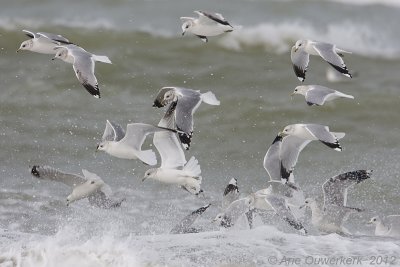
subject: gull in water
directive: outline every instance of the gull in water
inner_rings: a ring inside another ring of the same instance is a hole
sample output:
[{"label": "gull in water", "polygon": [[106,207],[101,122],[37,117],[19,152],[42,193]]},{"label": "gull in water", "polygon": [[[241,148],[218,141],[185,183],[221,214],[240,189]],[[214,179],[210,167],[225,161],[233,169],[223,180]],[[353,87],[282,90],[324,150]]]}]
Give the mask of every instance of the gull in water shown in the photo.
[{"label": "gull in water", "polygon": [[22,50],[26,50],[38,53],[45,54],[55,54],[58,46],[72,44],[69,40],[60,35],[50,33],[42,32],[35,33],[27,30],[23,30],[27,36],[32,38],[21,43],[20,48],[15,52],[18,52]]},{"label": "gull in water", "polygon": [[163,107],[170,104],[169,112],[166,113],[170,116],[165,118],[167,120],[173,120],[173,124],[171,121],[171,128],[177,129],[180,140],[185,149],[189,149],[191,140],[193,133],[193,115],[202,102],[204,102],[210,105],[220,105],[220,102],[211,91],[204,93],[200,93],[200,91],[177,87],[163,87],[158,93],[155,100],[154,99],[153,107]]},{"label": "gull in water", "polygon": [[67,205],[71,204],[71,203],[84,198],[88,198],[90,205],[102,208],[112,208],[119,207],[124,200],[124,199],[116,201],[110,199],[111,189],[99,176],[86,170],[82,170],[83,176],[75,174],[66,173],[48,166],[42,166],[34,165],[30,171],[33,176],[40,179],[60,182],[73,188],[72,193],[66,198]]},{"label": "gull in water", "polygon": [[390,215],[388,216],[387,216],[382,219],[378,216],[373,217],[369,222],[369,224],[371,224],[375,225],[375,235],[377,236],[394,237],[399,238],[400,236],[400,215]]},{"label": "gull in water", "polygon": [[306,103],[311,106],[314,105],[320,106],[322,105],[327,101],[331,101],[340,98],[345,98],[354,99],[354,96],[345,94],[336,90],[326,87],[318,85],[303,85],[301,86],[297,86],[291,95],[293,95],[292,96],[296,94],[303,95],[305,96]]},{"label": "gull in water", "polygon": [[95,97],[100,99],[100,92],[97,79],[94,73],[95,67],[95,62],[97,61],[105,63],[112,64],[107,56],[103,56],[95,55],[91,53],[76,45],[71,44],[69,45],[57,46],[57,50],[54,59],[58,58],[64,61],[73,65],[73,68],[77,78],[89,93]]},{"label": "gull in water", "polygon": [[344,137],[346,133],[330,132],[330,131],[328,126],[321,125],[317,124],[293,124],[285,127],[280,134],[287,135],[296,136],[303,139],[308,140],[318,140],[327,146],[337,151],[342,151],[342,147],[340,145],[338,140]]},{"label": "gull in water", "polygon": [[188,215],[183,218],[170,232],[172,234],[181,234],[194,233],[198,233],[199,229],[192,227],[193,223],[206,211],[211,204],[208,204],[208,205],[201,207],[198,209],[192,212]]},{"label": "gull in water", "polygon": [[320,42],[309,40],[298,40],[291,50],[291,60],[293,64],[293,68],[296,75],[300,81],[304,81],[309,62],[309,55],[316,55],[321,57],[327,62],[335,69],[339,72],[346,76],[351,78],[352,76],[344,62],[342,58],[344,53],[352,53],[338,48],[337,49],[336,45],[328,43]]},{"label": "gull in water", "polygon": [[307,198],[304,203],[306,203],[301,207],[310,207],[312,212],[312,217],[311,222],[319,231],[327,233],[338,233],[342,234],[347,232],[342,226],[343,222],[347,219],[348,215],[353,212],[359,212],[363,210],[347,206],[347,200],[348,188],[369,178],[372,173],[372,170],[358,170],[341,174],[328,179],[322,186],[324,197],[324,202],[322,206],[314,198]]},{"label": "gull in water", "polygon": [[102,137],[102,142],[97,146],[97,150],[105,152],[115,157],[125,159],[138,159],[148,165],[157,165],[156,153],[152,150],[140,150],[145,140],[147,135],[162,131],[175,131],[170,129],[160,127],[142,123],[134,123],[128,124],[126,134],[122,127],[115,123],[108,120],[106,122],[106,127]]},{"label": "gull in water", "polygon": [[[213,220],[213,222],[218,222],[223,227],[228,228],[233,226],[241,216],[245,214],[249,217],[247,214],[260,210],[265,211],[272,211],[282,219],[287,222],[290,226],[303,233],[307,232],[299,221],[295,217],[288,206],[285,199],[284,195],[290,195],[292,190],[289,186],[278,181],[270,181],[268,188],[260,190],[245,197],[234,201],[222,212],[217,215]],[[253,220],[251,219],[249,223]]]},{"label": "gull in water", "polygon": [[229,23],[222,15],[218,13],[212,14],[201,11],[193,11],[200,16],[198,18],[188,17],[181,17],[182,23],[183,21],[182,28],[182,36],[187,32],[192,33],[200,38],[204,42],[208,42],[208,36],[216,36],[228,32],[232,32],[234,28]]},{"label": "gull in water", "polygon": [[[187,162],[182,147],[175,132],[169,131],[162,131],[154,133],[153,142],[161,157],[161,166],[158,168],[153,168],[146,171],[142,181],[150,178],[164,183],[173,184],[178,184],[184,189],[193,194],[197,195],[202,191],[200,186],[202,181],[200,165],[198,164],[198,160],[192,157]],[[162,127],[169,128],[173,127],[173,120],[170,119],[171,117],[170,113],[174,112],[171,105],[157,126]]]}]

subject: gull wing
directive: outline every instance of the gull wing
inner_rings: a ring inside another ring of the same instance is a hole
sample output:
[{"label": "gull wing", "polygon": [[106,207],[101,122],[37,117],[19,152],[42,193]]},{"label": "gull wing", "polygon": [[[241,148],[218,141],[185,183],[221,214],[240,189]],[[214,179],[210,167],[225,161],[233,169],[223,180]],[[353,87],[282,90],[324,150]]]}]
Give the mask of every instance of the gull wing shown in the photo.
[{"label": "gull wing", "polygon": [[342,58],[336,51],[336,46],[332,44],[320,42],[314,42],[312,44],[314,48],[322,58],[326,61],[334,68],[341,73],[349,77],[352,77],[347,68]]},{"label": "gull wing", "polygon": [[305,80],[305,77],[309,62],[309,54],[302,49],[297,49],[299,50],[295,51],[295,47],[294,45],[291,49],[291,60],[293,64],[293,69],[298,79],[302,82]]},{"label": "gull wing", "polygon": [[102,137],[102,141],[119,141],[125,136],[125,132],[121,126],[116,123],[115,123],[108,120],[106,122],[106,127]]},{"label": "gull wing", "polygon": [[82,176],[75,174],[66,173],[49,166],[40,166],[36,165],[31,168],[31,174],[37,178],[45,180],[49,180],[63,183],[69,186],[74,188],[75,187],[86,182],[86,179]]},{"label": "gull wing", "polygon": [[194,228],[190,228],[196,220],[204,213],[211,204],[208,204],[208,205],[201,207],[198,209],[192,212],[188,215],[186,216],[176,225],[173,228],[170,232],[172,234],[180,234],[196,232]]},{"label": "gull wing", "polygon": [[351,186],[359,183],[369,178],[373,171],[369,170],[358,170],[356,171],[352,171],[337,175],[327,180],[322,186],[324,194],[324,206],[332,205],[341,206],[346,206],[347,198],[347,189]]}]

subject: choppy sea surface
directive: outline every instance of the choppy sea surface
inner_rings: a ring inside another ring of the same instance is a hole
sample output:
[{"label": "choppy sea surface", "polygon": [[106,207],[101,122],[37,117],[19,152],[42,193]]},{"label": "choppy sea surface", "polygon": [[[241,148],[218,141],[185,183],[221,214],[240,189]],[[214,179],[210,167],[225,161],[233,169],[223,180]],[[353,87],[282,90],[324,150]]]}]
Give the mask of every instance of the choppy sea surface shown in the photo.
[{"label": "choppy sea surface", "polygon": [[[400,93],[400,3],[394,0],[320,1],[305,0],[267,1],[261,0],[181,1],[85,0],[77,1],[24,0],[1,2],[0,14],[0,266],[269,266],[286,263],[285,259],[291,258],[296,266],[400,266],[400,240],[373,237],[373,229],[365,224],[371,216],[400,214],[400,163]],[[314,141],[302,153],[296,168],[296,180],[308,196],[322,198],[321,184],[327,179],[339,173],[359,169],[374,169],[373,178],[350,189],[348,205],[366,209],[361,213],[351,215],[345,225],[353,234],[352,238],[334,234],[319,235],[313,231],[308,236],[301,236],[278,222],[251,229],[237,229],[222,231],[210,222],[219,212],[223,189],[231,177],[236,177],[243,195],[264,187],[268,177],[261,163],[267,149],[277,133],[286,125],[301,122],[329,125],[332,131],[345,132],[346,136],[341,142],[344,152],[336,152]],[[195,129],[192,146],[186,155],[198,157],[202,171],[204,196],[195,197],[178,188],[151,181],[141,182],[146,166],[137,161],[117,159],[95,151],[108,118],[123,125],[132,122],[158,123],[164,111],[152,108],[152,100],[162,86],[179,86],[205,91],[212,90],[221,102],[220,106],[201,105],[195,115]],[[345,57],[348,68],[358,74],[352,79],[336,83],[328,82],[325,75],[328,64],[312,56],[305,83],[324,85],[355,96],[355,100],[342,99],[322,107],[308,107],[300,96],[291,99],[289,95],[300,83],[294,75],[290,60],[290,47],[300,38],[336,43],[339,47],[354,53]],[[102,99],[96,99],[89,95],[76,79],[71,66],[61,61],[52,61],[49,56],[27,52],[15,53],[21,42],[27,39],[21,29],[59,33],[93,53],[109,56],[113,65],[97,63],[96,68]],[[82,168],[97,173],[110,185],[116,197],[127,198],[121,208],[112,210],[93,208],[85,199],[66,207],[65,200],[70,190],[64,185],[37,180],[29,174],[29,165],[49,165],[68,172],[80,173]],[[211,38],[207,44],[190,35],[182,37],[179,16],[193,16],[193,10],[202,10],[222,13],[239,30],[219,37]],[[205,231],[198,234],[169,235],[169,230],[188,213],[208,203],[213,204],[195,224]]]}]

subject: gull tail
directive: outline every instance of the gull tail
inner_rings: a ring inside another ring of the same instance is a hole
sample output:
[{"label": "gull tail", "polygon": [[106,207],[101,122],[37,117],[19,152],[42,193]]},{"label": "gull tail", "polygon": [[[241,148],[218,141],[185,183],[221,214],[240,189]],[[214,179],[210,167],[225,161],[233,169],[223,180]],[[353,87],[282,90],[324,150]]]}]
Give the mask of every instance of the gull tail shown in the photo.
[{"label": "gull tail", "polygon": [[354,99],[354,96],[345,94],[340,92],[337,92],[337,95],[344,98]]},{"label": "gull tail", "polygon": [[139,151],[138,155],[137,153],[137,158],[143,162],[144,163],[148,165],[153,166],[157,164],[157,160],[155,152],[152,150],[145,150],[143,151]]},{"label": "gull tail", "polygon": [[345,135],[345,133],[341,132],[331,132],[336,138],[338,140],[342,139]]},{"label": "gull tail", "polygon": [[202,101],[210,105],[220,105],[220,101],[216,98],[215,94],[210,91],[207,92],[202,94],[201,93],[201,97]]},{"label": "gull tail", "polygon": [[94,55],[92,56],[95,61],[97,61],[105,63],[112,64],[112,63],[108,57],[106,56],[98,55]]}]

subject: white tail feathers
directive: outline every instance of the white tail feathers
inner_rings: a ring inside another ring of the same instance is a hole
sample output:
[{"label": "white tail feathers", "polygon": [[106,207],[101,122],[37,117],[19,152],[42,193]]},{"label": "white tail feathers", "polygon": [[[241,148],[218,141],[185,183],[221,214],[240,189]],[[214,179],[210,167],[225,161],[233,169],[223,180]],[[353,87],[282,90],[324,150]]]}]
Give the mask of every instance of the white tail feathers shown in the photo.
[{"label": "white tail feathers", "polygon": [[341,97],[345,98],[354,99],[354,96],[345,94],[343,93],[342,93],[337,94]]},{"label": "white tail feathers", "polygon": [[106,56],[93,55],[93,59],[96,61],[97,61],[105,63],[112,64],[112,63],[108,57]]},{"label": "white tail feathers", "polygon": [[184,172],[185,171],[191,176],[201,181],[201,171],[199,163],[198,165],[198,161],[195,157],[191,157],[184,167],[183,168]]},{"label": "white tail feathers", "polygon": [[201,94],[201,97],[202,101],[210,105],[220,105],[220,102],[216,97],[211,91],[208,91],[208,92]]},{"label": "white tail feathers", "polygon": [[341,132],[332,132],[332,133],[338,140],[343,138],[345,135],[345,133]]},{"label": "white tail feathers", "polygon": [[157,160],[155,152],[152,150],[143,150],[145,151],[140,151],[137,155],[138,159],[139,159],[143,162],[148,165],[153,166],[157,164]]}]

